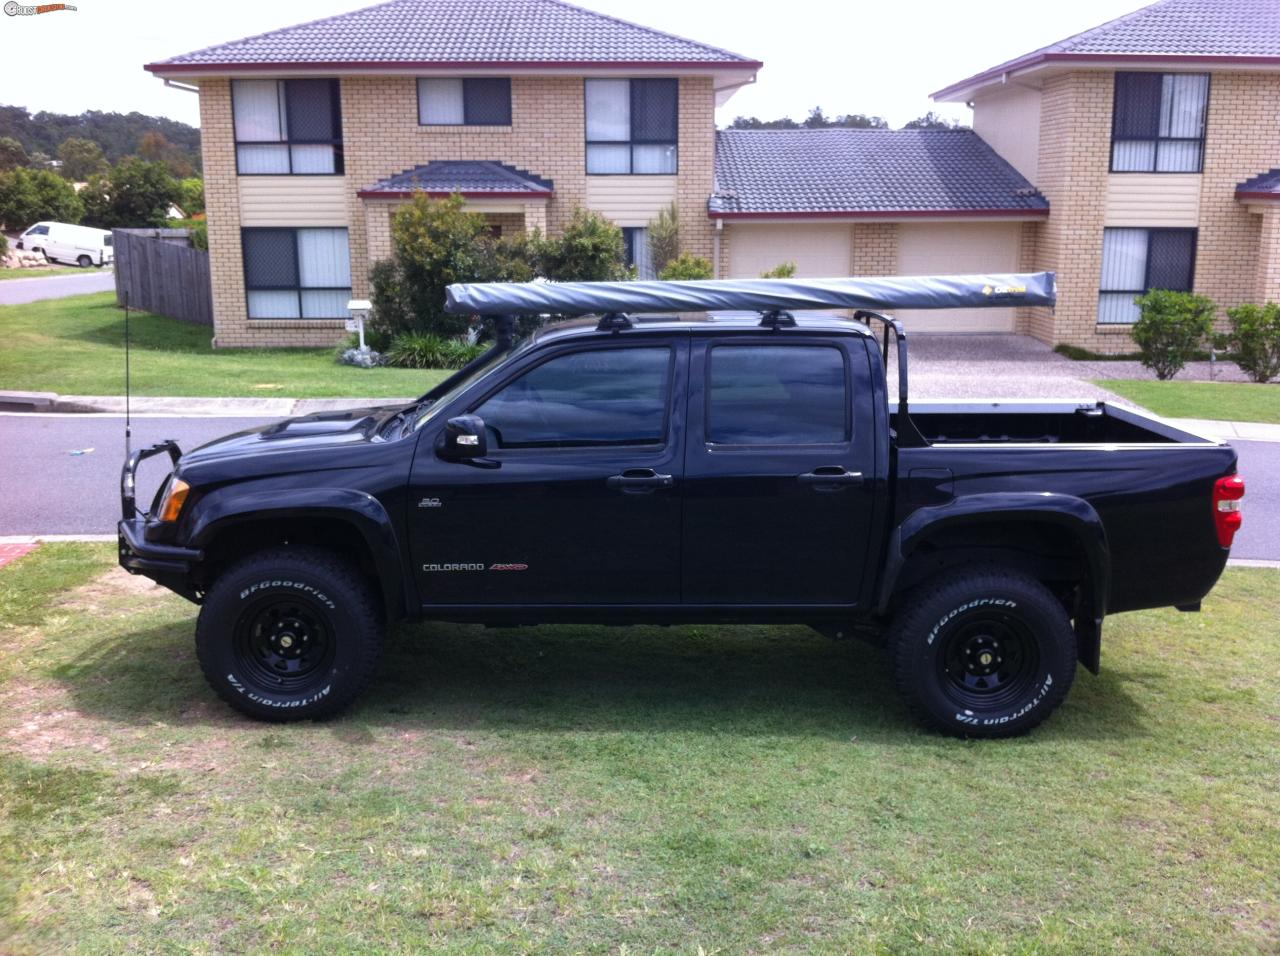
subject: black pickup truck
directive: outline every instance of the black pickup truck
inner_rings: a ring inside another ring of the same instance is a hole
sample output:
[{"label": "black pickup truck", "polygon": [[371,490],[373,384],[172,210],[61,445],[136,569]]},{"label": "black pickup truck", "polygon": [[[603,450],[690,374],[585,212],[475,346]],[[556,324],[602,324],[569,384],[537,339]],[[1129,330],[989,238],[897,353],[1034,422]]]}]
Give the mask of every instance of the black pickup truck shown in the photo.
[{"label": "black pickup truck", "polygon": [[[559,322],[514,345],[511,315],[498,320],[498,341],[486,354],[411,405],[302,416],[225,437],[183,455],[172,441],[133,453],[123,468],[119,563],[202,605],[195,634],[199,661],[215,692],[243,713],[273,721],[325,716],[349,705],[373,677],[387,622],[405,617],[499,625],[802,622],[833,638],[860,637],[886,643],[893,677],[914,713],[947,733],[989,737],[1024,733],[1064,700],[1079,662],[1096,674],[1105,614],[1170,605],[1194,611],[1224,569],[1244,490],[1232,448],[1107,403],[907,403],[906,339],[899,324],[878,314],[793,316],[749,283],[609,283],[570,303],[543,289],[526,305],[499,296],[487,307],[459,287],[457,311],[580,311],[596,300],[604,317]],[[760,307],[759,314],[629,317],[613,308],[622,285],[655,288],[671,311],[691,302]],[[167,452],[174,464],[146,514],[134,505],[139,461]],[[827,285],[783,301],[812,305],[919,301],[890,294],[839,296]],[[994,299],[1007,307],[1026,286],[1004,276]],[[895,404],[885,374],[892,357],[899,386]]]}]

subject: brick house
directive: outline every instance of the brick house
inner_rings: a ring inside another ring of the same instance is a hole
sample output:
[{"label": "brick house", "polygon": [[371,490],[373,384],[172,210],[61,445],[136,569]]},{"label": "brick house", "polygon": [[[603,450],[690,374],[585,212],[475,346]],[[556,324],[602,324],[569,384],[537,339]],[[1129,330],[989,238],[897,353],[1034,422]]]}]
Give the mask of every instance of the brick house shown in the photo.
[{"label": "brick house", "polygon": [[[683,249],[713,260],[721,276],[753,276],[786,260],[796,261],[801,275],[956,271],[1011,271],[1026,264],[1026,223],[1047,215],[1047,205],[1026,180],[972,133],[889,131],[715,132],[714,109],[757,75],[759,61],[552,0],[393,0],[382,5],[197,51],[145,67],[160,78],[199,89],[216,338],[218,346],[321,345],[340,339],[347,298],[367,295],[369,265],[391,254],[390,213],[417,192],[440,197],[457,192],[498,230],[541,229],[554,235],[578,206],[598,211],[623,228],[629,254],[642,276],[649,270],[646,227],[664,205],[677,203]],[[951,317],[959,326],[1013,330],[1015,317],[1009,313]]]},{"label": "brick house", "polygon": [[1132,349],[1127,333],[1136,315],[1133,296],[1153,287],[1189,289],[1213,298],[1222,309],[1247,301],[1280,301],[1280,106],[1280,5],[1274,0],[1166,0],[974,75],[933,94],[935,100],[971,103],[975,131],[1045,195],[1052,214],[1029,228],[1035,266],[1058,271],[1059,301],[1055,311],[1033,310],[1019,317],[1019,328],[1047,342],[1066,342],[1107,353]]}]

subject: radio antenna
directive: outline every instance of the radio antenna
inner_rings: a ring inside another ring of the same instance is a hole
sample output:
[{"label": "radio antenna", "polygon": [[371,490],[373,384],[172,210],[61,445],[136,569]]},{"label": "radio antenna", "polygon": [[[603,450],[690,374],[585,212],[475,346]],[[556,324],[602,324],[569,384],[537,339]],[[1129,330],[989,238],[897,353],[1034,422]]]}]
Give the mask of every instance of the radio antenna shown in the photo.
[{"label": "radio antenna", "polygon": [[125,431],[125,447],[126,459],[131,453],[131,411],[130,394],[131,390],[130,371],[130,319],[129,292],[126,288],[123,293],[125,321],[124,328],[125,385],[126,412]]}]

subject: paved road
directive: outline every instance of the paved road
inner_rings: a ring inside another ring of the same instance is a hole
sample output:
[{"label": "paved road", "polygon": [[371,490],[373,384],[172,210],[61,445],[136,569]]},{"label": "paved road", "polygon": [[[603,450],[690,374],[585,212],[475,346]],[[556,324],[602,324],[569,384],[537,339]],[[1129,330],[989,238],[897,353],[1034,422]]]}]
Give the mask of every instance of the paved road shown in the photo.
[{"label": "paved road", "polygon": [[[123,454],[123,417],[105,416],[0,415],[0,460],[5,461],[0,476],[0,535],[111,533],[119,516],[118,483]],[[1234,557],[1280,560],[1280,442],[1236,442],[1247,487],[1244,525],[1232,551]],[[173,437],[187,450],[219,436],[271,420],[262,418],[146,418],[134,418],[134,447]],[[168,458],[157,458],[143,465],[139,483],[139,501],[147,505],[166,470]],[[69,451],[93,447],[94,452],[73,457]]]},{"label": "paved road", "polygon": [[90,268],[79,274],[74,274],[18,279],[7,279],[0,282],[0,305],[21,304],[47,299],[59,298],[96,292],[114,290],[114,276],[111,269]]}]

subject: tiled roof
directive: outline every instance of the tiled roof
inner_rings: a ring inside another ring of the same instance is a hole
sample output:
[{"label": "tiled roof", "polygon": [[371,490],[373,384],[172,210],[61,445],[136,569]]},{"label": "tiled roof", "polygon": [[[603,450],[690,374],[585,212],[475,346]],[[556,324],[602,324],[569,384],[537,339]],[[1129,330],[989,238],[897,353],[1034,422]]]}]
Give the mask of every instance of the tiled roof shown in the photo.
[{"label": "tiled roof", "polygon": [[555,189],[552,181],[501,163],[490,161],[434,161],[383,179],[358,193],[360,197],[377,198],[407,197],[417,192],[442,195],[460,193],[465,196],[482,198],[486,196],[550,196]]},{"label": "tiled roof", "polygon": [[511,64],[637,64],[726,65],[753,68],[761,64],[737,54],[555,0],[392,0],[386,3],[191,52],[146,67],[154,72],[191,71],[210,66],[264,65]]},{"label": "tiled roof", "polygon": [[1002,74],[1056,60],[1075,61],[1094,59],[1148,59],[1154,61],[1176,58],[1204,58],[1217,62],[1266,62],[1280,59],[1280,4],[1275,0],[1162,0],[1156,3],[977,74],[933,94],[934,98],[945,98],[998,78]]},{"label": "tiled roof", "polygon": [[1236,195],[1247,198],[1263,198],[1272,197],[1280,199],[1280,168],[1274,168],[1238,184],[1236,188]]},{"label": "tiled roof", "polygon": [[822,129],[818,130],[725,130],[717,133],[715,192],[709,204],[710,214],[733,216],[802,215],[827,216],[842,215],[1044,215],[1049,202],[976,134],[967,130]]}]

